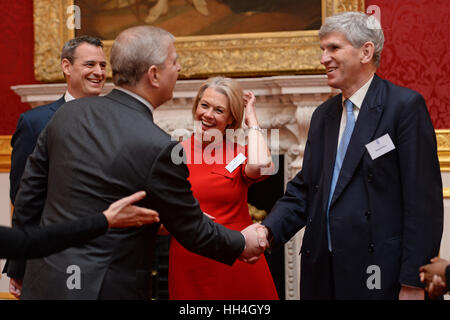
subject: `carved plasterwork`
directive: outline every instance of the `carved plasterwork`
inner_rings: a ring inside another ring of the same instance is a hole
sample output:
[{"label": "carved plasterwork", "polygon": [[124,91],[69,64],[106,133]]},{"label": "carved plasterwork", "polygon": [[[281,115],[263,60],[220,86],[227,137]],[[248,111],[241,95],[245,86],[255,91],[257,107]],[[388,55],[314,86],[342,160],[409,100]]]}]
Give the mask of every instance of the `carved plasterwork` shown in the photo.
[{"label": "carved plasterwork", "polygon": [[[318,44],[317,30],[312,31],[301,31],[203,36],[177,37],[176,44],[180,62],[183,67],[181,78],[198,78],[218,74],[236,76],[321,73],[323,69],[319,62],[320,50]],[[71,13],[67,13],[67,8],[73,4],[73,0],[34,0],[35,61],[35,75],[37,80],[51,82],[63,80],[59,60],[60,53],[63,43],[74,36],[74,30],[67,28],[67,21]],[[351,10],[364,11],[364,0],[322,0],[322,19],[339,12]],[[108,58],[113,39],[104,41],[106,54]],[[111,72],[108,65],[107,74],[111,78]]]}]

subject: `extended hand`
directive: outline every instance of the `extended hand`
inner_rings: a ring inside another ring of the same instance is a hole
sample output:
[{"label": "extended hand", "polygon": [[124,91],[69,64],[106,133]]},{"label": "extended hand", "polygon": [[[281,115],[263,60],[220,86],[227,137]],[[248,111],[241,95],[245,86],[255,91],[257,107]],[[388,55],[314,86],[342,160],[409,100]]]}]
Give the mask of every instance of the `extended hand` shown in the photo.
[{"label": "extended hand", "polygon": [[10,278],[9,291],[15,298],[20,299],[22,287],[22,280],[21,280]]},{"label": "extended hand", "polygon": [[446,283],[443,280],[440,276],[436,275],[434,275],[431,282],[429,283],[425,289],[428,293],[430,299],[436,299],[441,296],[445,294],[448,290]]},{"label": "extended hand", "polygon": [[450,262],[446,260],[436,257],[431,259],[431,263],[423,266],[419,268],[421,282],[425,283],[426,287],[425,289],[428,293],[431,299],[434,299],[446,293],[448,290],[446,283],[445,271]]},{"label": "extended hand", "polygon": [[107,210],[103,212],[105,215],[111,228],[123,227],[140,226],[144,224],[149,224],[159,222],[159,217],[157,212],[153,210],[132,205],[132,203],[136,202],[143,199],[146,195],[145,191],[139,191],[130,196],[121,199],[111,204]]},{"label": "extended hand", "polygon": [[432,259],[431,260],[431,264],[428,264],[423,266],[419,268],[420,275],[421,277],[421,281],[426,283],[427,284],[432,282],[433,275],[437,275],[442,278],[444,282],[446,281],[445,274],[446,267],[449,265],[449,261],[446,260],[441,258],[436,257]]},{"label": "extended hand", "polygon": [[261,255],[264,251],[269,245],[267,238],[267,232],[265,227],[260,224],[256,223],[249,226],[240,232],[244,235],[245,241],[245,248],[241,255],[240,260],[249,263],[254,263],[260,259]]}]

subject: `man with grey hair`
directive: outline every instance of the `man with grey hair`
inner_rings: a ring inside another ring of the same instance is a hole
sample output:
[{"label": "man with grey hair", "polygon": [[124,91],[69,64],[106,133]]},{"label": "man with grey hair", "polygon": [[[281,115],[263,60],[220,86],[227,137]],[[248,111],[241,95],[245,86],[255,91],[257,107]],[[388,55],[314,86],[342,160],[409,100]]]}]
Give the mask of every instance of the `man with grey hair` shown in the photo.
[{"label": "man with grey hair", "polygon": [[285,195],[279,200],[263,223],[267,237],[285,243],[301,229],[306,226],[301,249],[301,270],[300,293],[302,299],[424,299],[424,294],[418,272],[420,267],[438,254],[443,226],[443,194],[435,134],[424,99],[419,93],[384,80],[375,74],[379,64],[384,38],[380,24],[374,18],[358,12],[345,12],[326,19],[319,32],[320,46],[323,52],[321,62],[325,67],[329,85],[343,92],[320,105],[312,116],[304,156],[302,170],[288,183]]},{"label": "man with grey hair", "polygon": [[[90,36],[80,36],[66,42],[62,48],[61,59],[61,66],[67,85],[67,89],[63,97],[52,103],[37,107],[20,115],[16,130],[11,139],[12,152],[11,157],[10,184],[10,198],[13,205],[15,204],[15,198],[19,188],[20,183],[27,159],[33,151],[40,134],[58,108],[66,102],[74,99],[88,96],[99,95],[103,88],[106,78],[106,59],[103,50],[103,43],[99,38]],[[24,272],[25,264],[25,260],[9,260],[5,266],[4,270],[10,278],[10,293],[19,299],[21,288],[21,284]],[[19,225],[18,218],[14,214],[12,222],[14,227]]]},{"label": "man with grey hair", "polygon": [[[173,36],[165,30],[149,26],[138,26],[126,30],[119,34],[111,48],[111,65],[116,88],[104,97],[91,97],[70,101],[59,109],[42,133],[26,167],[22,184],[16,199],[15,213],[20,214],[24,226],[31,225],[37,215],[43,212],[41,221],[43,225],[78,218],[104,210],[114,201],[138,190],[145,190],[149,196],[138,205],[158,210],[161,221],[169,232],[186,248],[197,253],[230,265],[238,258],[246,259],[262,253],[268,242],[259,243],[256,239],[257,230],[253,225],[241,232],[230,230],[213,222],[203,214],[191,192],[190,185],[187,181],[188,169],[184,164],[176,165],[171,161],[172,148],[176,145],[164,131],[153,123],[153,110],[171,98],[180,68],[177,58]],[[78,247],[71,248],[45,258],[29,261],[24,277],[22,299],[151,299],[151,275],[153,250],[159,223],[135,228],[109,230],[106,234]]]}]

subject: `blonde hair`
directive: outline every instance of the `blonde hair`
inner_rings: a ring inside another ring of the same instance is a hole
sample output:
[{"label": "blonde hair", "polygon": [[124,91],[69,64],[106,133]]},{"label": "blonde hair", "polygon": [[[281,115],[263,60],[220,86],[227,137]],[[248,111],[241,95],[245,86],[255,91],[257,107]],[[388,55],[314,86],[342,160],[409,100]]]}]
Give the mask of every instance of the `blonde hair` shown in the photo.
[{"label": "blonde hair", "polygon": [[237,129],[242,127],[242,125],[244,114],[244,110],[243,91],[239,83],[235,80],[230,78],[222,77],[218,76],[207,79],[200,87],[194,102],[192,110],[192,114],[194,118],[199,101],[201,100],[206,89],[211,88],[217,92],[223,94],[227,98],[229,107],[233,121],[227,128],[230,129]]}]

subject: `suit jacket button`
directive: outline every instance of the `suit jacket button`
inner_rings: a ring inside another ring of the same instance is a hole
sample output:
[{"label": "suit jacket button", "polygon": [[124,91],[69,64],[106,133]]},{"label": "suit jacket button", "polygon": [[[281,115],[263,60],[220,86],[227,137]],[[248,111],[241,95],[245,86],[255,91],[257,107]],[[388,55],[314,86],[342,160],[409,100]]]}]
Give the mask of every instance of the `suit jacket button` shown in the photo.
[{"label": "suit jacket button", "polygon": [[365,212],[366,219],[369,220],[371,216],[371,210],[370,212],[369,210]]},{"label": "suit jacket button", "polygon": [[306,255],[310,255],[311,252],[308,248],[305,252]]},{"label": "suit jacket button", "polygon": [[371,253],[374,252],[374,244],[370,244],[368,247],[368,251]]},{"label": "suit jacket button", "polygon": [[369,172],[367,180],[369,183],[373,181],[373,175],[374,174],[370,173]]},{"label": "suit jacket button", "polygon": [[317,192],[319,188],[319,185],[315,185],[314,188],[314,192]]},{"label": "suit jacket button", "polygon": [[312,219],[311,217],[309,220],[310,225],[311,224],[313,220]]}]

